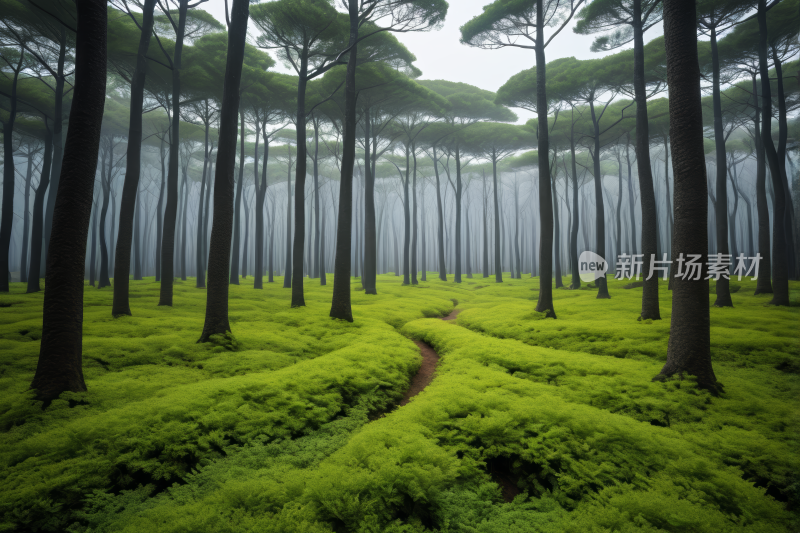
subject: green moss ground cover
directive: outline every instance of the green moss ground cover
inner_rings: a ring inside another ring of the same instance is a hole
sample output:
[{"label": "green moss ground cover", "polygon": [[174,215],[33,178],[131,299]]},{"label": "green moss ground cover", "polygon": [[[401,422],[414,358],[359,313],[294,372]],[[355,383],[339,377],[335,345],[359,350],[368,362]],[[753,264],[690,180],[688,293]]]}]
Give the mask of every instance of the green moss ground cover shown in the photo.
[{"label": "green moss ground cover", "polygon": [[[623,289],[623,282],[610,281],[611,300],[596,300],[594,290],[555,290],[557,321],[533,313],[539,280],[469,279],[459,286],[435,280],[404,288],[395,276],[379,276],[378,297],[353,290],[355,324],[328,319],[331,288],[306,279],[308,308],[289,309],[290,294],[280,281],[256,292],[248,279],[231,289],[232,338],[205,345],[195,343],[202,327],[205,294],[190,281],[176,283],[175,308],[157,307],[158,285],[149,280],[132,283],[134,317],[110,318],[111,291],[86,288],[84,364],[89,393],[65,395],[43,411],[27,389],[35,367],[41,332],[41,295],[24,295],[21,283],[1,298],[0,341],[0,530],[88,531],[320,531],[562,532],[568,531],[797,531],[799,453],[800,284],[792,283],[792,308],[767,307],[768,295],[752,296],[753,282],[739,281],[733,309],[711,309],[713,365],[725,392],[717,398],[697,389],[691,379],[651,383],[663,364],[669,330],[669,292],[662,288],[662,321],[637,321],[642,288]],[[419,365],[418,351],[409,338],[426,340],[442,357],[434,382],[406,407],[392,410]],[[496,480],[512,480],[522,491],[513,502],[504,502]],[[455,302],[463,311],[454,323],[431,318],[447,314]]]}]

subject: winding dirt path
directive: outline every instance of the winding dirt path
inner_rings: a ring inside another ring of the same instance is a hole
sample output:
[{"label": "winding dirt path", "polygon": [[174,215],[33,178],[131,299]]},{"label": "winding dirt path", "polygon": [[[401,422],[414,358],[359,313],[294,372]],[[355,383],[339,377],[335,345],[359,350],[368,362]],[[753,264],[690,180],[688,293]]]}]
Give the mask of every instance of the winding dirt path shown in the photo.
[{"label": "winding dirt path", "polygon": [[[439,360],[439,354],[429,345],[421,341],[414,341],[419,348],[423,359],[420,369],[413,377],[409,388],[404,395],[399,406],[404,406],[416,395],[426,388],[433,380],[435,370]],[[455,320],[461,309],[454,309],[446,316],[440,319],[447,321]]]}]

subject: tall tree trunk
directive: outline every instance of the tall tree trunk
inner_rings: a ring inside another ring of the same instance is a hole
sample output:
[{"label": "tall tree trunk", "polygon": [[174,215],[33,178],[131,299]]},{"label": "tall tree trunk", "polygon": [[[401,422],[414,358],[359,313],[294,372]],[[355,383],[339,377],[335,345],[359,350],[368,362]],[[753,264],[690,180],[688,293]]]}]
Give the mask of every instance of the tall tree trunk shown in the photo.
[{"label": "tall tree trunk", "polygon": [[161,253],[163,241],[163,230],[164,224],[163,211],[163,207],[166,190],[166,169],[164,163],[164,139],[162,139],[160,146],[161,179],[156,217],[157,223],[157,248],[155,256],[155,282],[161,282]]},{"label": "tall tree trunk", "polygon": [[[705,226],[708,213],[706,175],[703,141],[702,109],[700,87],[700,72],[697,51],[696,22],[696,9],[694,0],[664,0],[664,28],[667,64],[667,75],[670,88],[670,136],[672,141],[675,211],[674,252],[683,257],[693,254],[705,255],[708,249],[706,232],[697,230]],[[716,392],[718,388],[710,357],[710,317],[708,301],[709,282],[705,278],[706,267],[702,267],[699,279],[686,279],[676,276],[673,282],[671,323],[666,364],[654,380],[664,380],[673,375],[685,372],[695,376],[700,387]]]},{"label": "tall tree trunk", "polygon": [[488,230],[488,223],[486,195],[486,180],[485,171],[483,171],[483,186],[484,198],[482,199],[483,209],[483,224],[482,269],[482,278],[489,278],[489,253]]},{"label": "tall tree trunk", "polygon": [[99,223],[100,264],[100,269],[98,283],[98,288],[101,288],[112,285],[109,278],[108,259],[108,251],[106,233],[106,219],[108,210],[113,167],[114,162],[113,141],[113,135],[109,138],[108,161],[108,167],[101,174],[101,188],[103,196],[103,201],[100,214]]},{"label": "tall tree trunk", "polygon": [[249,14],[248,0],[233,0],[229,27],[226,65],[219,125],[219,142],[217,152],[214,198],[214,213],[209,252],[207,301],[204,327],[199,342],[207,342],[212,334],[225,334],[231,331],[228,315],[228,304],[231,240],[233,221],[233,208],[237,118],[241,96],[239,91],[241,79]]},{"label": "tall tree trunk", "polygon": [[433,145],[433,160],[436,183],[437,210],[438,220],[437,232],[438,236],[437,241],[438,259],[439,279],[443,281],[447,281],[445,256],[444,237],[444,227],[443,208],[441,194],[440,178],[438,168],[438,159],[436,153],[436,147]]},{"label": "tall tree trunk", "polygon": [[284,247],[284,281],[283,288],[291,288],[293,280],[292,261],[292,197],[291,174],[291,147],[289,147],[289,160],[287,174],[287,198],[286,221],[286,229]]},{"label": "tall tree trunk", "polygon": [[461,249],[461,211],[462,189],[460,151],[460,147],[457,143],[455,152],[456,166],[456,180],[455,203],[455,262],[454,281],[461,284],[461,262],[462,258]]},{"label": "tall tree trunk", "polygon": [[27,293],[38,292],[40,288],[40,271],[43,249],[44,215],[44,199],[49,186],[53,147],[53,133],[48,123],[48,117],[44,115],[45,135],[44,153],[39,184],[35,194],[32,218],[33,218],[31,237],[31,256],[30,267],[27,285]]},{"label": "tall tree trunk", "polygon": [[410,285],[410,260],[409,256],[410,250],[410,235],[411,231],[410,222],[410,203],[409,192],[410,170],[410,164],[409,151],[410,145],[406,144],[405,148],[406,164],[405,177],[403,180],[403,192],[404,196],[403,211],[404,220],[403,256],[402,273],[403,271],[403,285]]},{"label": "tall tree trunk", "polygon": [[107,8],[105,0],[81,0],[77,5],[77,22],[74,93],[71,107],[65,152],[53,216],[53,226],[47,263],[40,352],[36,372],[31,385],[36,391],[37,398],[48,403],[65,391],[79,392],[86,390],[82,369],[82,343],[84,268],[87,235],[93,200],[93,191],[106,93],[107,37]]},{"label": "tall tree trunk", "polygon": [[364,274],[362,280],[362,285],[365,290],[365,294],[377,294],[376,280],[377,272],[377,241],[374,194],[375,184],[375,178],[373,164],[373,156],[370,151],[371,147],[371,123],[370,108],[365,106],[363,119],[365,135],[364,139],[365,153],[365,222],[364,235],[365,239],[364,248],[365,255],[364,260]]},{"label": "tall tree trunk", "polygon": [[320,236],[320,217],[321,213],[319,187],[319,120],[313,119],[314,135],[314,148],[313,169],[314,191],[314,262],[313,273],[314,277],[320,278],[325,268],[324,262],[321,260],[322,254]]},{"label": "tall tree trunk", "polygon": [[3,198],[2,205],[2,213],[0,217],[0,292],[8,292],[10,275],[9,266],[11,239],[13,219],[13,210],[15,187],[15,168],[13,150],[13,131],[16,118],[17,98],[17,87],[19,75],[24,59],[24,49],[21,49],[18,63],[13,76],[9,111],[7,119],[3,121],[3,153],[4,157],[2,194]]},{"label": "tall tree trunk", "polygon": [[549,155],[549,134],[547,126],[546,63],[544,48],[545,43],[543,31],[545,20],[543,10],[543,0],[536,0],[536,34],[535,41],[536,45],[537,87],[537,114],[539,127],[538,138],[539,170],[538,178],[539,182],[540,242],[540,259],[539,263],[540,277],[540,285],[539,296],[535,310],[546,313],[549,317],[556,318],[552,296],[552,263],[553,229],[552,194],[550,183]]},{"label": "tall tree trunk", "polygon": [[352,212],[352,192],[353,170],[355,157],[356,115],[356,93],[355,89],[358,29],[359,19],[357,2],[348,2],[350,28],[349,45],[350,49],[346,72],[345,93],[345,110],[340,185],[339,203],[334,272],[334,284],[330,316],[351,322],[353,321],[350,293]]},{"label": "tall tree trunk", "polygon": [[[198,206],[195,258],[196,274],[196,288],[205,288],[204,249],[205,245],[203,228],[204,220],[204,203],[206,191],[206,184],[208,177],[209,147],[209,136],[210,122],[206,114],[204,121],[204,158],[202,176]],[[208,103],[207,99],[205,102],[207,112]]]},{"label": "tall tree trunk", "polygon": [[[52,164],[50,180],[50,193],[47,198],[44,223],[44,262],[46,264],[52,230],[53,215],[56,199],[56,191],[58,190],[64,151],[63,126],[64,119],[63,106],[64,89],[66,78],[64,70],[66,59],[66,52],[67,38],[66,29],[63,25],[59,27],[59,51],[55,81],[53,131],[53,149]],[[39,277],[44,277],[46,272],[42,271]]]},{"label": "tall tree trunk", "polygon": [[142,201],[137,198],[135,205],[134,228],[134,273],[133,280],[142,280],[142,257],[141,234],[141,221],[140,223],[142,205]]},{"label": "tall tree trunk", "polygon": [[494,265],[496,282],[499,283],[503,281],[502,277],[501,244],[502,242],[500,234],[500,220],[498,194],[497,165],[497,159],[494,153],[492,155],[493,175],[493,191],[494,213],[494,234],[495,240],[494,245]]},{"label": "tall tree trunk", "polygon": [[[761,80],[762,110],[762,126],[761,137],[770,171],[773,197],[772,280],[773,298],[770,303],[774,305],[789,305],[788,266],[785,242],[785,227],[782,223],[786,207],[786,200],[781,180],[777,153],[771,136],[772,105],[770,80],[768,71],[767,46],[766,0],[758,0],[757,18],[759,25],[759,39],[758,43],[759,65]],[[764,265],[760,264],[760,270],[764,269]]]},{"label": "tall tree trunk", "polygon": [[[729,245],[727,184],[727,159],[721,106],[720,85],[720,66],[717,45],[716,27],[712,25],[711,32],[712,79],[712,96],[714,116],[714,126],[716,169],[716,196],[715,223],[717,246],[717,252],[726,256],[730,254]],[[721,275],[716,281],[716,298],[713,306],[720,307],[733,307],[727,275]]]},{"label": "tall tree trunk", "polygon": [[93,201],[93,210],[91,218],[91,242],[90,249],[89,272],[89,285],[94,286],[96,278],[96,265],[97,233],[97,217],[98,217],[96,201]]},{"label": "tall tree trunk", "polygon": [[794,229],[794,222],[795,216],[786,169],[786,151],[788,132],[786,98],[784,92],[784,81],[782,70],[782,63],[774,46],[772,52],[776,75],[778,118],[779,130],[777,152],[777,160],[780,180],[783,187],[785,202],[784,219],[783,217],[788,275],[790,279],[797,280],[800,273],[797,268]]},{"label": "tall tree trunk", "polygon": [[170,148],[168,168],[166,199],[161,247],[161,283],[159,305],[173,306],[173,298],[175,239],[177,214],[180,128],[181,61],[188,6],[188,0],[180,0],[179,9],[179,18],[172,64],[172,91],[171,102],[172,112],[170,132]]},{"label": "tall tree trunk", "polygon": [[264,234],[264,211],[267,187],[267,172],[269,152],[269,139],[266,134],[266,123],[262,123],[262,130],[264,141],[264,162],[261,169],[261,184],[258,183],[258,139],[256,145],[254,176],[254,180],[256,192],[255,219],[255,256],[254,289],[263,289],[265,237]]},{"label": "tall tree trunk", "polygon": [[[634,89],[636,105],[636,160],[639,182],[642,221],[641,222],[641,239],[643,283],[641,319],[660,320],[658,288],[658,278],[654,275],[648,280],[650,273],[650,260],[657,255],[657,214],[650,156],[650,145],[645,78],[644,51],[641,0],[635,0],[633,7],[634,63]],[[606,294],[601,295],[603,288],[597,297],[608,297],[605,277],[601,280]],[[599,147],[599,138],[594,146]],[[604,252],[598,252],[603,257]]]},{"label": "tall tree trunk", "polygon": [[239,165],[238,176],[236,186],[234,210],[233,235],[233,244],[229,283],[239,285],[239,273],[241,244],[240,240],[241,228],[241,213],[242,199],[243,181],[245,161],[245,147],[246,141],[245,118],[244,111],[240,108],[239,113],[240,124]]},{"label": "tall tree trunk", "polygon": [[[602,186],[602,179],[600,163],[600,136],[599,119],[597,118],[594,106],[594,101],[590,99],[589,104],[594,133],[593,143],[594,145],[592,154],[595,192],[596,234],[596,246],[597,254],[605,259],[606,254],[605,237],[605,227],[604,202]],[[598,288],[597,299],[603,299],[610,298],[607,286],[606,275],[604,274],[595,280]],[[637,163],[641,161],[637,151]],[[652,178],[649,185],[652,189]],[[640,181],[640,189],[643,187]],[[652,253],[655,254],[655,247]],[[653,213],[655,213],[655,203]]]},{"label": "tall tree trunk", "polygon": [[554,248],[553,252],[554,256],[555,276],[555,288],[563,287],[561,268],[561,252],[560,223],[560,219],[558,207],[559,200],[554,178],[552,183],[553,197],[554,230]]},{"label": "tall tree trunk", "polygon": [[421,195],[423,199],[420,204],[421,230],[421,263],[420,267],[421,271],[421,281],[426,282],[427,280],[427,265],[426,222],[424,194],[425,186],[425,181],[423,184]]},{"label": "tall tree trunk", "polygon": [[241,272],[242,279],[245,279],[248,271],[248,262],[249,260],[248,255],[249,233],[249,210],[247,194],[245,190],[243,197],[244,219],[244,233],[242,257]]},{"label": "tall tree trunk", "polygon": [[308,60],[305,50],[300,58],[300,69],[298,82],[296,127],[297,137],[297,154],[295,171],[295,220],[291,283],[292,290],[291,307],[298,307],[305,306],[304,293],[304,251],[306,226],[305,215],[305,187],[307,160],[305,95],[307,82],[307,64]]},{"label": "tall tree trunk", "polygon": [[30,219],[29,212],[30,198],[31,182],[33,166],[33,159],[34,153],[29,151],[27,155],[27,163],[24,188],[23,215],[22,249],[21,251],[19,275],[20,275],[20,282],[27,283],[28,279],[28,247],[30,227]]},{"label": "tall tree trunk", "polygon": [[411,276],[411,284],[418,285],[417,274],[417,239],[418,231],[417,220],[418,200],[416,184],[416,177],[417,171],[416,164],[416,146],[412,140],[411,147],[411,152],[413,161],[412,182],[412,192],[411,196],[413,201],[413,208],[411,216],[412,221],[411,236],[410,268]]}]

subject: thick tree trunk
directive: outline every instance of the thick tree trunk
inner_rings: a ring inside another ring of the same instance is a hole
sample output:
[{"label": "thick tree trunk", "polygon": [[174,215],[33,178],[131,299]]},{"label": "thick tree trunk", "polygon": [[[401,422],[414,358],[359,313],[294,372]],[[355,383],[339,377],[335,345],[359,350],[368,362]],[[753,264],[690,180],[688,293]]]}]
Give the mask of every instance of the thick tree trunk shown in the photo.
[{"label": "thick tree trunk", "polygon": [[39,184],[35,196],[32,216],[33,220],[31,235],[31,257],[29,274],[27,284],[27,293],[38,292],[40,288],[40,274],[43,249],[44,211],[44,199],[49,186],[53,147],[53,133],[48,123],[48,117],[44,115],[45,135],[45,140],[42,166]]},{"label": "thick tree trunk", "polygon": [[188,6],[188,0],[180,0],[179,9],[179,17],[172,68],[172,93],[171,102],[172,112],[170,132],[170,147],[167,182],[166,199],[161,247],[161,283],[159,305],[173,306],[173,298],[175,239],[177,214],[180,129],[181,60]]},{"label": "thick tree trunk", "polygon": [[540,243],[540,258],[539,262],[540,278],[540,285],[539,296],[535,310],[539,312],[543,312],[552,318],[556,318],[552,296],[552,263],[553,229],[552,194],[550,183],[549,155],[549,134],[547,126],[546,65],[544,49],[545,43],[543,29],[545,21],[543,10],[543,0],[536,0],[537,5],[536,14],[536,55],[537,77],[537,114],[539,126],[538,138],[539,170],[538,176],[539,184]]},{"label": "thick tree trunk", "polygon": [[228,315],[229,274],[232,231],[237,118],[240,101],[240,87],[249,14],[248,0],[233,0],[229,27],[226,66],[219,126],[219,143],[217,151],[214,198],[214,214],[209,251],[207,301],[204,327],[199,342],[207,342],[212,334],[225,334],[231,330]]},{"label": "thick tree trunk", "polygon": [[65,391],[79,392],[86,390],[82,369],[82,340],[84,273],[87,233],[91,214],[95,176],[106,93],[107,37],[107,8],[105,0],[81,0],[77,5],[77,25],[74,92],[70,114],[66,146],[53,217],[53,227],[47,260],[46,285],[43,306],[42,335],[38,365],[30,388],[36,389],[37,398],[48,403]]},{"label": "thick tree trunk", "polygon": [[[696,253],[702,257],[707,251],[707,233],[697,228],[704,228],[707,218],[707,198],[706,172],[703,148],[703,133],[699,62],[697,52],[695,0],[664,0],[664,29],[666,49],[668,82],[670,87],[670,136],[672,140],[675,211],[674,250],[681,258]],[[675,374],[688,373],[697,377],[698,385],[716,393],[718,388],[710,357],[710,317],[708,301],[709,282],[704,278],[707,268],[703,266],[698,280],[675,276],[673,284],[671,323],[666,363],[655,380],[664,380]]]}]

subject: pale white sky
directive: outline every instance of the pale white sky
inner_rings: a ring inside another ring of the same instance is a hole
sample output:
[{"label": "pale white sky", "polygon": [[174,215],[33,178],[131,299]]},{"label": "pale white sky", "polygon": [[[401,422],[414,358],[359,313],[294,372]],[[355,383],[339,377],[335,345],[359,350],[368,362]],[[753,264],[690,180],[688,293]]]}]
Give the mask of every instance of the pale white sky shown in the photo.
[{"label": "pale white sky", "polygon": [[[492,0],[450,0],[448,14],[442,29],[433,32],[395,34],[417,58],[416,65],[423,73],[421,79],[443,79],[466,83],[488,90],[495,91],[515,74],[534,65],[533,51],[513,48],[494,50],[482,50],[463,45],[459,42],[460,34],[459,28],[470,19],[482,12],[482,7]],[[594,37],[575,34],[572,30],[574,19],[553,41],[546,51],[547,62],[558,58],[573,56],[579,59],[588,59],[600,57],[605,54],[590,52],[590,46]],[[224,0],[210,0],[200,6],[225,24]],[[645,34],[645,43],[662,33],[662,25],[658,24]],[[520,117],[520,123],[524,123],[532,114],[520,109],[513,109]],[[289,72],[277,63],[275,70]],[[251,23],[250,31],[253,36],[256,30]]]}]

